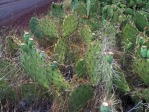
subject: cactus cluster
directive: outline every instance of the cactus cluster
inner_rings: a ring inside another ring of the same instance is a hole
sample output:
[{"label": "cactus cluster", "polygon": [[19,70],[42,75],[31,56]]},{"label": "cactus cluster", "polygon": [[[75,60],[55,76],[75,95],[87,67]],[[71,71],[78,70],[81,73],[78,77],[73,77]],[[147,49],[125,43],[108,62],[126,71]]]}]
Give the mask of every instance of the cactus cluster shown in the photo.
[{"label": "cactus cluster", "polygon": [[[69,44],[66,42],[69,42],[69,35],[76,29],[78,25],[76,18],[73,18],[76,16],[70,15],[64,19],[63,28],[62,33],[63,31],[62,37],[60,37],[54,46],[54,52],[55,56],[54,59],[58,61],[56,61],[52,62],[48,60],[47,59],[48,56],[47,55],[45,52],[37,51],[35,46],[34,45],[35,43],[33,39],[31,37],[30,39],[30,34],[26,32],[23,37],[24,41],[24,42],[21,46],[21,50],[20,59],[22,67],[27,74],[34,80],[38,82],[39,84],[48,89],[52,87],[53,86],[58,90],[62,93],[66,90],[70,90],[70,92],[72,88],[72,91],[69,99],[71,103],[70,104],[71,109],[75,110],[83,106],[88,100],[92,98],[93,92],[91,85],[92,84],[86,85],[82,85],[76,88],[67,81],[65,79],[62,75],[61,72],[58,67],[58,64],[65,64],[65,58],[67,53],[68,47]],[[91,29],[90,31],[89,27],[85,26],[84,28],[82,27],[81,26],[81,31],[79,32],[82,37],[82,40],[84,40],[84,44],[89,47],[91,45],[87,45],[90,43],[92,36]],[[92,55],[96,55],[96,52],[95,52],[98,47],[94,45],[93,49],[89,50],[92,54],[88,53],[89,57],[86,61],[90,60],[90,62],[88,62],[89,68],[86,68],[91,72],[95,71],[94,67],[95,67],[95,60],[94,58],[94,63],[92,63],[90,67],[90,63],[94,56]],[[78,103],[74,103],[74,99],[75,97],[78,98],[80,98],[80,101]],[[84,95],[82,93],[82,92],[87,95],[84,98]],[[76,69],[78,73],[80,72],[78,71],[80,68]],[[92,78],[94,77],[94,73],[92,73]],[[77,23],[77,24],[73,24],[72,21]],[[69,24],[73,25],[71,26],[73,27],[69,27]],[[71,30],[66,30],[69,29]],[[94,52],[91,51],[93,50]],[[95,77],[94,80],[96,79]]]},{"label": "cactus cluster", "polygon": [[[52,97],[56,99],[53,101],[57,100],[56,103],[61,103],[59,106],[62,106],[62,102],[63,102],[69,107],[63,110],[75,112],[79,111],[85,107],[88,102],[93,100],[94,106],[99,107],[99,111],[104,112],[110,112],[113,108],[112,102],[104,102],[106,98],[109,101],[109,97],[116,93],[124,95],[125,93],[129,93],[146,101],[149,101],[147,94],[149,93],[148,86],[149,88],[149,72],[148,68],[149,64],[149,44],[148,40],[149,26],[149,13],[147,7],[149,3],[147,0],[128,0],[125,2],[122,0],[67,0],[63,3],[52,3],[50,14],[39,19],[34,16],[30,21],[30,30],[33,35],[38,38],[36,42],[28,32],[25,32],[21,46],[20,55],[20,64],[24,71],[33,81],[32,83],[26,83],[20,86],[23,94],[22,95],[24,99],[30,99],[37,95],[35,87],[34,89],[34,83],[38,84],[45,89],[53,93]],[[0,80],[0,100],[5,98],[8,92],[12,92],[7,83],[2,77]],[[128,77],[133,77],[134,75],[142,80],[138,80],[147,88],[143,90],[142,86],[138,85],[141,89],[136,90],[131,88],[130,86],[135,87],[136,85],[129,81]],[[115,46],[117,34],[120,38],[120,42],[124,49],[118,49],[122,46]],[[40,45],[43,41],[47,43],[44,45]],[[130,66],[126,68],[128,60]],[[10,48],[14,45],[9,44]],[[103,97],[99,96],[103,94]],[[102,101],[96,101],[100,99]]]},{"label": "cactus cluster", "polygon": [[48,89],[52,85],[56,85],[57,88],[61,90],[64,90],[69,87],[69,85],[67,81],[63,78],[61,73],[60,72],[57,68],[53,69],[52,64],[52,62],[48,61],[48,63],[44,62],[46,61],[42,54],[33,47],[33,40],[28,37],[30,37],[29,34],[25,34],[24,37],[24,41],[26,42],[21,45],[22,51],[20,55],[20,58],[21,64],[26,73],[29,74],[32,79],[35,80],[44,87]]}]

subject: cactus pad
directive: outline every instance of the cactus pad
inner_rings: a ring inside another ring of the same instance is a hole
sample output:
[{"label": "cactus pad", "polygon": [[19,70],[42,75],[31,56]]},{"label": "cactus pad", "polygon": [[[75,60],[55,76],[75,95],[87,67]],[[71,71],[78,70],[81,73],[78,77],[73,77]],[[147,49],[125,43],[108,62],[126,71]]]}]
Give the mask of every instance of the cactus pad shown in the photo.
[{"label": "cactus pad", "polygon": [[39,22],[38,18],[34,17],[32,17],[29,24],[31,32],[32,32],[36,37],[41,38],[44,36],[42,32],[39,27]]},{"label": "cactus pad", "polygon": [[50,38],[58,38],[58,31],[56,26],[53,21],[51,21],[48,17],[44,17],[46,18],[41,19],[39,23],[40,28],[44,35],[49,37]]},{"label": "cactus pad", "polygon": [[63,28],[63,37],[65,37],[71,34],[77,29],[78,25],[78,19],[76,15],[68,15],[64,20],[62,28]]},{"label": "cactus pad", "polygon": [[114,75],[113,76],[113,83],[117,86],[118,90],[122,91],[123,92],[129,92],[130,90],[129,86],[127,82],[124,74],[121,70],[117,69]]},{"label": "cactus pad", "polygon": [[93,38],[92,35],[90,28],[86,25],[84,26],[82,26],[80,30],[81,35],[84,41],[87,45],[91,42],[92,38]]},{"label": "cactus pad", "polygon": [[76,112],[88,102],[93,96],[93,90],[91,86],[92,85],[85,84],[83,84],[73,90],[71,94],[69,99],[70,107],[70,111],[72,112]]},{"label": "cactus pad", "polygon": [[143,32],[145,28],[145,27],[149,28],[149,23],[146,16],[142,13],[140,12],[136,12],[136,13],[134,17],[134,22],[139,31]]},{"label": "cactus pad", "polygon": [[52,12],[53,16],[57,17],[58,18],[63,18],[65,15],[64,11],[63,4],[54,3],[53,1],[52,6]]},{"label": "cactus pad", "polygon": [[124,28],[123,26],[122,33],[122,35],[124,44],[126,44],[130,42],[133,44],[135,44],[137,36],[137,32],[138,32],[136,28],[132,25],[131,24],[127,24]]},{"label": "cactus pad", "polygon": [[47,88],[49,88],[50,84],[46,77],[46,65],[41,55],[34,49],[33,49],[29,52],[27,52],[27,53],[22,50],[20,59],[21,61],[22,66],[26,73],[34,80],[38,82],[44,87]]},{"label": "cactus pad", "polygon": [[5,80],[1,79],[0,80],[0,101],[4,99],[9,99],[10,101],[10,99],[14,100],[15,96],[15,92],[13,90]]},{"label": "cactus pad", "polygon": [[79,2],[79,4],[76,10],[77,14],[77,16],[78,14],[81,19],[85,13],[86,15],[86,7],[85,3],[81,2]]},{"label": "cactus pad", "polygon": [[67,45],[64,39],[62,38],[60,39],[59,39],[55,46],[54,50],[56,57],[54,58],[58,61],[56,62],[63,64],[64,62],[67,49]]},{"label": "cactus pad", "polygon": [[142,88],[137,88],[136,91],[135,90],[132,94],[132,96],[136,96],[142,99],[143,100],[147,101],[148,103],[149,101],[149,95],[148,97],[149,93],[149,88],[144,89]]},{"label": "cactus pad", "polygon": [[75,70],[76,74],[80,77],[84,77],[87,73],[87,71],[86,64],[84,59],[80,59],[76,64],[75,66]]},{"label": "cactus pad", "polygon": [[138,76],[142,79],[145,84],[149,85],[149,74],[148,76],[149,72],[149,68],[148,70],[149,62],[149,61],[144,59],[135,58],[133,64],[133,70],[137,75],[138,73]]},{"label": "cactus pad", "polygon": [[97,65],[98,67],[97,63],[98,57],[101,50],[100,42],[98,41],[93,41],[95,42],[91,43],[90,47],[86,54],[85,59],[87,69],[88,73],[88,74],[93,85],[95,85],[101,80],[101,76],[98,75],[97,70]]},{"label": "cactus pad", "polygon": [[51,82],[56,88],[57,89],[63,91],[70,89],[70,84],[67,82],[58,69],[52,69],[48,70],[48,76],[47,74],[48,80],[49,78]]}]

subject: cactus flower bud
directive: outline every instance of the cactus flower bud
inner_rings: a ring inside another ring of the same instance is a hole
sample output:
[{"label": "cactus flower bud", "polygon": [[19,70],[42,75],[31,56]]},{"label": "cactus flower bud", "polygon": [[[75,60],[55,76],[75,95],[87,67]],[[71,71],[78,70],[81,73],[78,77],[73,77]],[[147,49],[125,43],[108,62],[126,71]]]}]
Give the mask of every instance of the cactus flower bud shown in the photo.
[{"label": "cactus flower bud", "polygon": [[30,37],[29,32],[25,32],[23,38],[26,44],[28,44],[29,38]]},{"label": "cactus flower bud", "polygon": [[56,69],[58,67],[58,63],[55,61],[53,61],[52,65],[51,63],[52,70]]},{"label": "cactus flower bud", "polygon": [[28,48],[26,44],[24,43],[21,44],[21,49],[27,53],[28,52]]},{"label": "cactus flower bud", "polygon": [[28,44],[31,49],[33,45],[34,44],[33,39],[34,38],[29,38]]},{"label": "cactus flower bud", "polygon": [[139,45],[142,46],[142,45],[144,41],[143,42],[143,37],[139,37]]},{"label": "cactus flower bud", "polygon": [[100,112],[110,112],[110,108],[108,103],[107,102],[103,102],[101,106],[100,107]]},{"label": "cactus flower bud", "polygon": [[108,52],[106,55],[106,59],[109,64],[111,64],[113,60],[113,53],[112,52]]},{"label": "cactus flower bud", "polygon": [[149,59],[149,48],[147,51],[147,59]]},{"label": "cactus flower bud", "polygon": [[140,53],[142,58],[146,58],[147,56],[147,46],[142,46],[141,48],[141,52]]},{"label": "cactus flower bud", "polygon": [[131,42],[129,42],[127,46],[127,47],[128,50],[132,50],[133,48],[133,43]]}]

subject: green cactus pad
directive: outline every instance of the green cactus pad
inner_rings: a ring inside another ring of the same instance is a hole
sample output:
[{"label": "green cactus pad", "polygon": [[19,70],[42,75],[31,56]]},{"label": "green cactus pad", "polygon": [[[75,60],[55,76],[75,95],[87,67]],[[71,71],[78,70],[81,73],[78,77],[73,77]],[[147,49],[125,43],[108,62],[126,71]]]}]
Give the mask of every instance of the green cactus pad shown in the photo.
[{"label": "green cactus pad", "polygon": [[22,50],[20,58],[21,64],[24,70],[32,79],[36,81],[44,87],[47,88],[49,88],[50,84],[46,77],[46,65],[43,59],[37,51],[33,49],[33,50],[27,53],[23,51]]},{"label": "green cactus pad", "polygon": [[[92,19],[88,19],[85,24],[87,24],[90,28],[92,32],[98,30],[99,28],[99,24],[100,24],[98,19],[96,18],[90,18]],[[92,16],[92,15],[91,14],[91,16]]]},{"label": "green cactus pad", "polygon": [[134,10],[130,8],[126,8],[124,12],[126,15],[130,14],[128,15],[133,15],[134,14]]},{"label": "green cactus pad", "polygon": [[87,13],[87,19],[89,16],[90,12],[91,0],[87,0],[87,4],[86,2],[87,5],[86,7]]},{"label": "green cactus pad", "polygon": [[51,83],[59,90],[64,91],[70,89],[70,84],[67,82],[58,69],[54,69],[53,71],[53,69],[49,69],[48,72],[47,78],[50,79]]},{"label": "green cactus pad", "polygon": [[58,35],[58,31],[56,26],[53,21],[52,21],[47,17],[44,18],[39,21],[39,24],[40,28],[44,35],[49,37],[50,38],[58,38],[59,36]]},{"label": "green cactus pad", "polygon": [[142,13],[140,12],[136,12],[134,18],[134,22],[139,31],[143,32],[145,28],[145,27],[149,28],[149,23],[146,16]]},{"label": "green cactus pad", "polygon": [[42,32],[39,27],[39,22],[38,18],[34,17],[32,17],[29,24],[31,32],[38,38],[42,38],[44,36]]},{"label": "green cactus pad", "polygon": [[107,20],[113,22],[117,22],[120,12],[118,7],[117,9],[117,7],[114,3],[113,5],[105,5],[103,9],[102,10],[102,20]]},{"label": "green cactus pad", "polygon": [[100,42],[98,41],[93,41],[95,42],[91,43],[90,47],[86,54],[85,59],[87,69],[88,73],[88,74],[93,85],[95,85],[101,80],[101,76],[98,75],[97,70],[97,65],[98,67],[97,63],[98,57],[101,50]]},{"label": "green cactus pad", "polygon": [[89,27],[90,26],[85,25],[81,27],[80,32],[83,39],[86,44],[89,45],[91,41],[93,38],[92,33]]},{"label": "green cactus pad", "polygon": [[11,88],[10,86],[5,80],[1,79],[0,80],[0,101],[4,99],[11,100],[15,100],[15,95],[16,95],[13,89],[12,90],[12,86]]},{"label": "green cactus pad", "polygon": [[141,49],[140,54],[142,58],[146,58],[147,56],[147,49],[148,51],[147,46],[142,46]]},{"label": "green cactus pad", "polygon": [[71,34],[77,29],[78,25],[78,19],[76,15],[68,15],[64,20],[62,28],[63,30],[63,37],[69,36]]},{"label": "green cactus pad", "polygon": [[79,2],[78,0],[77,0],[72,0],[70,6],[72,11],[76,10],[77,6],[78,8]]},{"label": "green cactus pad", "polygon": [[64,18],[65,14],[63,6],[63,4],[55,3],[53,1],[52,6],[52,11],[51,9],[53,16],[54,16],[58,18]]},{"label": "green cactus pad", "polygon": [[90,99],[91,101],[91,99],[93,96],[93,90],[91,86],[92,85],[85,84],[83,84],[79,86],[74,89],[71,93],[69,100],[70,110],[71,112],[75,112],[79,111],[79,109],[83,107]]},{"label": "green cactus pad", "polygon": [[122,31],[122,35],[124,44],[128,44],[126,43],[130,42],[134,45],[136,41],[137,36],[137,32],[138,32],[136,28],[132,25],[131,24],[127,24],[127,25],[123,27]]},{"label": "green cactus pad", "polygon": [[132,92],[132,96],[135,96],[141,98],[141,99],[146,101],[149,102],[149,88],[144,89],[142,88],[137,88],[136,91]]},{"label": "green cactus pad", "polygon": [[118,89],[119,90],[123,92],[129,92],[130,90],[129,84],[128,84],[126,80],[125,75],[121,70],[117,68],[115,73],[113,75],[113,80],[114,86],[115,84]]},{"label": "green cactus pad", "polygon": [[55,56],[56,54],[55,58],[58,63],[63,64],[64,64],[65,57],[67,49],[67,45],[64,39],[62,38],[60,39],[59,39],[55,46],[54,50]]},{"label": "green cactus pad", "polygon": [[82,2],[79,2],[79,4],[76,10],[77,14],[80,18],[81,19],[82,18],[85,13],[86,15],[86,4]]},{"label": "green cactus pad", "polygon": [[84,59],[80,59],[76,64],[75,66],[75,70],[76,74],[80,77],[82,77],[86,76],[87,72],[86,64]]},{"label": "green cactus pad", "polygon": [[90,11],[91,13],[95,13],[96,12],[97,14],[99,6],[99,1],[97,0],[91,0],[91,4]]},{"label": "green cactus pad", "polygon": [[149,68],[148,70],[149,62],[149,61],[148,61],[144,59],[135,58],[134,62],[133,63],[133,72],[137,74],[138,74],[138,75],[142,80],[145,84],[149,85],[149,74],[148,76],[149,72]]},{"label": "green cactus pad", "polygon": [[35,98],[38,94],[37,90],[36,92],[37,86],[36,88],[35,84],[25,83],[27,84],[24,84],[20,87],[21,89],[23,99],[30,100],[33,98]]}]

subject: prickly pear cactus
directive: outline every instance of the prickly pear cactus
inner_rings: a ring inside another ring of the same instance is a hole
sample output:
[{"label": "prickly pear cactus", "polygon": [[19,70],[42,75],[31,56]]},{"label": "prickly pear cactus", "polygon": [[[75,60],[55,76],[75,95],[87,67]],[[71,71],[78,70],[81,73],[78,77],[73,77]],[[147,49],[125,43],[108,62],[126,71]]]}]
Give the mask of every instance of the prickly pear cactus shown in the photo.
[{"label": "prickly pear cactus", "polygon": [[149,63],[148,59],[146,60],[147,59],[135,58],[133,64],[133,72],[137,74],[142,80],[145,84],[149,85],[149,76],[148,73],[149,75],[149,70],[148,69]]},{"label": "prickly pear cactus", "polygon": [[51,83],[47,80],[46,73],[47,75],[46,70],[46,65],[43,58],[42,57],[39,52],[38,52],[34,49],[30,49],[28,45],[24,44],[22,44],[22,50],[20,56],[20,58],[21,64],[25,72],[34,80],[38,82],[44,87],[47,88],[49,88],[50,84]]},{"label": "prickly pear cactus", "polygon": [[[87,19],[89,20],[85,21],[85,25],[86,23],[90,28],[92,32],[93,32],[99,29],[99,23],[100,25],[98,18],[90,18],[92,19]],[[92,15],[91,14],[91,16],[92,16]]]},{"label": "prickly pear cactus", "polygon": [[80,2],[79,1],[78,6],[76,9],[77,15],[80,17],[78,18],[82,18],[85,14],[86,16],[86,4],[82,2]]},{"label": "prickly pear cactus", "polygon": [[133,15],[134,14],[134,10],[130,8],[126,8],[124,12],[126,15]]},{"label": "prickly pear cactus", "polygon": [[91,0],[90,12],[93,13],[98,13],[99,5],[99,1],[97,0]]},{"label": "prickly pear cactus", "polygon": [[52,68],[47,70],[48,72],[47,78],[50,80],[53,85],[53,87],[54,85],[56,89],[62,91],[62,92],[66,90],[69,90],[71,86],[70,85],[65,79],[62,75],[60,71],[60,70],[57,69],[59,68],[55,69]]},{"label": "prickly pear cactus", "polygon": [[113,22],[117,22],[118,18],[118,16],[122,13],[119,11],[119,7],[118,9],[117,7],[114,3],[114,5],[107,5],[103,7],[102,12],[102,18],[103,20],[107,20]]},{"label": "prickly pear cactus", "polygon": [[91,43],[90,47],[86,54],[85,59],[87,69],[88,73],[88,74],[93,85],[95,85],[101,80],[101,76],[99,76],[98,72],[97,74],[97,70],[98,64],[97,63],[98,57],[100,53],[101,49],[100,42],[98,41],[93,41],[95,42]]},{"label": "prickly pear cactus", "polygon": [[143,89],[145,88],[137,88],[136,91],[133,91],[132,94],[133,97],[136,96],[142,99],[143,100],[147,101],[148,103],[149,101],[149,95],[148,97],[149,92],[149,88]]},{"label": "prickly pear cactus", "polygon": [[86,6],[87,14],[86,12],[87,15],[87,19],[89,17],[90,13],[91,1],[92,0],[86,0],[87,4],[86,2]]},{"label": "prickly pear cactus", "polygon": [[78,6],[79,4],[79,1],[77,0],[72,0],[70,6],[73,13],[74,9],[75,11]]},{"label": "prickly pear cactus", "polygon": [[80,32],[84,42],[87,44],[85,45],[89,45],[90,43],[93,38],[90,28],[86,25],[85,25],[80,28]]},{"label": "prickly pear cactus", "polygon": [[57,28],[53,21],[47,17],[44,18],[39,21],[39,25],[41,30],[45,36],[47,36],[49,39],[54,38],[58,38],[59,37]]},{"label": "prickly pear cactus", "polygon": [[28,44],[22,44],[21,49],[22,47],[20,57],[21,64],[24,70],[32,79],[36,81],[41,85],[46,88],[49,89],[50,86],[52,85],[56,86],[57,89],[64,90],[68,88],[69,86],[69,84],[64,78],[58,69],[58,68],[53,65],[54,64],[48,61],[44,59],[46,59],[41,52],[37,51],[34,47],[30,47],[30,42],[29,40]]},{"label": "prickly pear cactus", "polygon": [[142,13],[140,12],[136,12],[134,18],[134,22],[139,31],[143,32],[145,29],[149,29],[149,23],[146,16]]},{"label": "prickly pear cactus", "polygon": [[84,77],[88,75],[86,75],[87,73],[86,63],[84,59],[80,59],[76,64],[75,66],[75,70],[76,74],[80,77]]},{"label": "prickly pear cactus", "polygon": [[91,86],[92,85],[85,84],[81,84],[81,85],[75,88],[74,89],[71,93],[70,96],[69,100],[70,110],[71,112],[75,112],[79,111],[79,109],[83,107],[90,99],[91,101],[91,99],[93,96],[93,90]]},{"label": "prickly pear cactus", "polygon": [[38,18],[34,17],[32,17],[29,24],[31,32],[38,38],[42,38],[44,36],[42,32],[39,27],[39,22]]},{"label": "prickly pear cactus", "polygon": [[52,7],[51,11],[53,16],[59,18],[64,18],[65,14],[63,6],[63,4],[55,3],[53,2],[51,7]]},{"label": "prickly pear cactus", "polygon": [[14,36],[8,36],[5,41],[6,42],[5,46],[6,44],[6,49],[7,53],[11,54],[9,55],[14,55],[16,53],[20,46],[20,41]]},{"label": "prickly pear cactus", "polygon": [[78,19],[76,15],[75,14],[71,15],[73,14],[69,15],[64,19],[62,28],[63,32],[63,37],[65,37],[71,34],[77,29],[78,25]]},{"label": "prickly pear cactus", "polygon": [[128,84],[126,80],[125,75],[120,69],[116,69],[116,71],[113,75],[113,82],[116,86],[118,89],[119,90],[123,92],[129,92],[130,90],[129,84]]},{"label": "prickly pear cactus", "polygon": [[56,59],[58,63],[63,64],[64,64],[66,52],[67,52],[67,44],[65,40],[66,39],[60,38],[62,39],[59,39],[55,45],[54,51],[55,53],[55,59]]},{"label": "prickly pear cactus", "polygon": [[35,84],[25,83],[27,84],[24,84],[20,87],[22,94],[23,99],[28,100],[30,100],[36,97],[39,93],[37,91],[37,86],[36,88]]},{"label": "prickly pear cactus", "polygon": [[122,33],[123,41],[124,45],[125,45],[130,42],[134,45],[136,41],[137,36],[137,32],[138,32],[136,28],[131,24],[127,24],[124,28],[123,26]]},{"label": "prickly pear cactus", "polygon": [[4,100],[2,99],[12,100],[10,99],[14,100],[15,96],[15,93],[8,83],[4,80],[2,79],[0,79],[0,101]]}]

